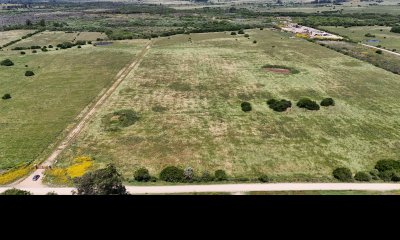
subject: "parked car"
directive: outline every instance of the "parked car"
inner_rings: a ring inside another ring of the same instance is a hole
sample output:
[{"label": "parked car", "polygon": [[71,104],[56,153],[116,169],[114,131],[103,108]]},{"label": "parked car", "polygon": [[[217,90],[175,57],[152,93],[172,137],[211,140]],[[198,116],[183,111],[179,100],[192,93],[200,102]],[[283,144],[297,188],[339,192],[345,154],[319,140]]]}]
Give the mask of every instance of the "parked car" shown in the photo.
[{"label": "parked car", "polygon": [[35,175],[32,180],[35,181],[37,181],[40,177],[40,175]]}]

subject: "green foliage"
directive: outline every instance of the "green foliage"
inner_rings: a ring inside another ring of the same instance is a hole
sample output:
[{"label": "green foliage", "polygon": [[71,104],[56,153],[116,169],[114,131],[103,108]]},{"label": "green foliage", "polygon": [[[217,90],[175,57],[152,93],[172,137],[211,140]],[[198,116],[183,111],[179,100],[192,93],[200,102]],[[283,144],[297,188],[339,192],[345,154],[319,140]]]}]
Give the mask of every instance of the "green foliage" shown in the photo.
[{"label": "green foliage", "polygon": [[320,107],[316,102],[311,100],[312,99],[307,98],[303,98],[298,101],[297,106],[300,108],[304,108],[310,110],[319,110],[320,108]]},{"label": "green foliage", "polygon": [[254,39],[253,44],[256,44],[257,42],[257,40],[255,40]]},{"label": "green foliage", "polygon": [[284,99],[280,100],[279,101],[274,99],[271,99],[267,101],[268,106],[275,111],[280,112],[286,111],[286,110],[292,106],[292,104],[291,102]]},{"label": "green foliage", "polygon": [[242,29],[241,28],[238,32],[238,34],[244,34],[244,30]]},{"label": "green foliage", "polygon": [[21,55],[25,55],[27,53],[23,51],[20,52]]},{"label": "green foliage", "polygon": [[25,74],[25,76],[34,76],[35,75],[33,71],[26,71]]},{"label": "green foliage", "polygon": [[375,51],[377,54],[382,54],[383,52],[383,51],[379,49]]},{"label": "green foliage", "polygon": [[200,181],[205,182],[210,182],[214,181],[215,177],[214,179],[214,176],[207,171],[205,171],[205,173],[204,171],[199,179]]},{"label": "green foliage", "polygon": [[13,189],[9,189],[5,191],[2,193],[0,194],[3,195],[32,195],[29,191],[21,190],[20,189],[12,188]]},{"label": "green foliage", "polygon": [[398,161],[390,159],[383,159],[385,160],[380,160],[376,163],[375,168],[376,169],[380,172],[382,172],[390,170],[400,170],[400,161]]},{"label": "green foliage", "polygon": [[252,107],[250,103],[248,102],[243,102],[242,101],[241,106],[242,111],[247,112],[251,111],[252,109]]},{"label": "green foliage", "polygon": [[322,100],[320,104],[322,106],[333,106],[335,105],[335,101],[331,98],[326,98]]},{"label": "green foliage", "polygon": [[93,172],[89,172],[80,177],[74,179],[75,187],[76,185],[78,195],[128,195],[125,187],[122,183],[122,178],[120,174],[117,170],[115,166],[109,163],[106,168],[97,170]]},{"label": "green foliage", "polygon": [[372,180],[372,176],[367,172],[357,172],[354,177],[355,180],[359,181],[368,182]]},{"label": "green foliage", "polygon": [[270,178],[266,175],[262,175],[258,177],[258,180],[261,182],[265,183],[270,181]]},{"label": "green foliage", "polygon": [[194,179],[195,175],[194,176],[194,171],[192,167],[188,167],[184,169],[184,178],[185,180],[190,182],[191,181]]},{"label": "green foliage", "polygon": [[4,100],[11,99],[11,94],[7,93],[3,95],[2,98]]},{"label": "green foliage", "polygon": [[0,65],[5,66],[13,66],[14,64],[10,59],[6,59],[0,62]]},{"label": "green foliage", "polygon": [[162,170],[160,174],[160,179],[167,182],[183,182],[184,180],[184,170],[180,168],[173,166],[168,166]]},{"label": "green foliage", "polygon": [[379,172],[379,178],[384,181],[387,182],[393,181],[393,177],[395,180],[399,174],[400,173],[396,170],[389,170],[385,171]]},{"label": "green foliage", "polygon": [[369,173],[371,176],[373,180],[379,180],[380,179],[379,176],[379,171],[376,169],[372,169]]},{"label": "green foliage", "polygon": [[56,192],[52,191],[47,193],[45,194],[47,195],[58,195]]},{"label": "green foliage", "polygon": [[333,176],[340,181],[345,182],[349,182],[353,180],[352,174],[350,169],[342,167],[338,168],[336,168],[333,172]]},{"label": "green foliage", "polygon": [[224,181],[228,179],[228,177],[225,171],[223,170],[216,170],[214,174],[216,182],[217,181]]},{"label": "green foliage", "polygon": [[244,37],[249,37],[249,34],[244,34]]},{"label": "green foliage", "polygon": [[400,26],[393,26],[390,31],[390,32],[399,33],[400,33]]},{"label": "green foliage", "polygon": [[146,182],[150,181],[151,177],[148,170],[145,168],[141,168],[137,170],[134,173],[134,179],[137,181],[142,182]]},{"label": "green foliage", "polygon": [[237,35],[237,33],[235,32],[231,32],[231,35]]},{"label": "green foliage", "polygon": [[134,111],[132,110],[126,109],[128,110],[123,110],[115,111],[114,113],[108,114],[103,117],[102,122],[104,129],[110,131],[119,130],[120,128],[124,128],[132,125],[140,119],[139,115]]}]

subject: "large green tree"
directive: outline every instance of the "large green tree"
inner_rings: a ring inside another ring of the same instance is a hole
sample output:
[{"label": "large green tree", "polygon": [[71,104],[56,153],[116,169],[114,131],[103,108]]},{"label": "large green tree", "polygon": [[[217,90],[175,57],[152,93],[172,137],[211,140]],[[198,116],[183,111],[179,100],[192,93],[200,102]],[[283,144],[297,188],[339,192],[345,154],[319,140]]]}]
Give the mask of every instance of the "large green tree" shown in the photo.
[{"label": "large green tree", "polygon": [[125,187],[122,183],[122,179],[121,175],[117,170],[115,166],[109,163],[106,168],[87,173],[81,177],[74,180],[75,185],[77,189],[77,194],[80,195],[128,195]]}]

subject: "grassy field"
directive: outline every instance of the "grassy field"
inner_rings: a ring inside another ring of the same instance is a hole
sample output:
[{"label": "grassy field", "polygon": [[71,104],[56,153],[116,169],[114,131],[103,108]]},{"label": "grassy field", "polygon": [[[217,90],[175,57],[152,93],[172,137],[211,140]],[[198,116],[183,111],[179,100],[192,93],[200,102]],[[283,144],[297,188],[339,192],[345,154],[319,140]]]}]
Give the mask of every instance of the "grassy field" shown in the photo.
[{"label": "grassy field", "polygon": [[356,191],[352,190],[344,191],[331,190],[329,191],[326,190],[322,191],[287,191],[267,192],[253,192],[247,193],[245,194],[252,195],[400,195],[400,191]]},{"label": "grassy field", "polygon": [[1,46],[14,40],[17,40],[21,38],[21,37],[33,32],[35,31],[33,30],[11,30],[13,31],[8,31],[0,32],[0,46]]},{"label": "grassy field", "polygon": [[[346,36],[355,41],[374,46],[380,45],[388,50],[397,49],[400,51],[400,34],[390,32],[391,27],[375,26],[349,27],[347,28],[342,27],[326,26],[320,27],[320,28],[328,31],[336,33],[342,36]],[[364,35],[368,33],[376,36],[374,37],[367,37]],[[377,42],[367,41],[369,40],[378,40]]]},{"label": "grassy field", "polygon": [[[78,115],[89,103],[93,101],[104,88],[110,85],[115,76],[125,65],[133,60],[135,55],[144,45],[145,41],[140,40],[99,47],[86,46],[81,49],[75,48],[44,53],[20,55],[19,52],[0,52],[0,60],[10,58],[16,65],[10,67],[0,66],[0,94],[10,93],[12,98],[8,100],[0,100],[0,125],[1,129],[0,142],[0,172],[19,165],[30,162],[41,157],[51,144],[55,142],[66,127],[73,123]],[[26,70],[32,70],[36,76],[30,77],[24,76]],[[51,44],[44,39],[38,39],[40,43],[32,42],[32,44]],[[67,39],[59,38],[59,40],[66,41]]]},{"label": "grassy field", "polygon": [[17,43],[10,46],[9,48],[20,47],[29,47],[34,45],[43,46],[51,45],[55,46],[66,41],[71,42],[78,40],[95,40],[98,38],[105,38],[106,35],[104,33],[94,32],[67,32],[55,31],[53,32],[49,31],[45,31],[23,40]]},{"label": "grassy field", "polygon": [[[242,35],[232,36],[228,33],[190,34],[157,39],[136,72],[123,83],[71,147],[63,155],[57,165],[63,167],[70,165],[74,157],[81,155],[95,156],[95,166],[100,167],[109,162],[115,163],[126,178],[131,178],[134,170],[140,167],[146,167],[156,176],[166,165],[191,166],[198,173],[220,169],[226,170],[230,176],[243,177],[255,177],[263,173],[270,175],[276,181],[331,181],[331,170],[342,165],[355,171],[372,169],[377,160],[384,158],[398,158],[400,154],[399,128],[400,104],[397,100],[400,89],[400,76],[304,40],[291,38],[288,34],[266,30],[251,30],[249,40]],[[277,113],[268,108],[266,101],[271,98],[284,98],[292,101],[293,105],[304,95],[320,102],[325,97],[335,98],[336,106],[314,111],[308,111],[294,107],[287,112]],[[125,109],[137,111],[140,119],[133,125],[113,131],[106,131],[104,125],[109,119],[112,112]],[[267,72],[261,68],[266,64],[283,65],[297,69],[301,73],[290,75]],[[240,108],[241,101],[249,101],[253,107],[253,111],[245,113]]]}]

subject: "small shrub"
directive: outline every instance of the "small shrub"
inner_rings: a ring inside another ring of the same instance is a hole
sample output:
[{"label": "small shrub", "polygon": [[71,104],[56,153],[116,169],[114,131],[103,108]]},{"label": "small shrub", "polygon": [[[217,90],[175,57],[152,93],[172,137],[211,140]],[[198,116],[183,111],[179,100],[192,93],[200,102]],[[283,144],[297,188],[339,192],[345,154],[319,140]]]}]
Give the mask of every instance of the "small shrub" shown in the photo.
[{"label": "small shrub", "polygon": [[369,173],[371,176],[373,180],[379,180],[380,179],[379,176],[379,171],[376,169],[372,169]]},{"label": "small shrub", "polygon": [[375,168],[376,169],[380,172],[382,172],[390,170],[400,170],[400,161],[393,160],[389,159],[383,159],[385,160],[380,160],[376,163]]},{"label": "small shrub", "polygon": [[262,30],[265,28],[261,27],[258,29]]},{"label": "small shrub", "polygon": [[371,175],[367,172],[357,172],[354,177],[355,180],[359,181],[368,182],[372,180],[372,179]]},{"label": "small shrub", "polygon": [[244,37],[249,37],[249,34],[244,34]]},{"label": "small shrub", "polygon": [[254,39],[253,44],[256,44],[258,42],[255,40]]},{"label": "small shrub", "polygon": [[298,101],[297,106],[300,108],[304,108],[310,110],[319,110],[320,108],[320,107],[316,102],[311,100],[312,99],[307,98],[303,98]]},{"label": "small shrub", "polygon": [[378,54],[382,54],[383,53],[382,50],[376,50],[377,55]]},{"label": "small shrub", "polygon": [[23,51],[20,52],[21,55],[25,55],[27,53]]},{"label": "small shrub", "polygon": [[137,170],[134,173],[134,178],[136,181],[143,182],[148,182],[151,178],[151,177],[148,170],[145,168],[141,168]]},{"label": "small shrub", "polygon": [[245,34],[244,30],[242,29],[238,31],[238,34]]},{"label": "small shrub", "polygon": [[333,176],[340,181],[344,182],[348,182],[352,180],[353,179],[352,176],[351,170],[347,168],[341,167],[342,168],[338,168],[333,171]]},{"label": "small shrub", "polygon": [[11,96],[8,92],[6,95],[5,93],[2,97],[3,100],[11,99]]},{"label": "small shrub", "polygon": [[237,33],[235,32],[231,32],[231,35],[237,35]]},{"label": "small shrub", "polygon": [[49,45],[48,48],[53,48],[53,46],[51,45]]},{"label": "small shrub", "polygon": [[37,50],[33,50],[32,53],[37,53]]},{"label": "small shrub", "polygon": [[215,174],[215,180],[218,181],[223,181],[228,179],[226,172],[223,170],[216,170],[214,176]]},{"label": "small shrub", "polygon": [[365,36],[366,37],[374,37],[376,36],[370,33],[366,33]]},{"label": "small shrub", "polygon": [[82,47],[79,45],[76,47],[79,49]]},{"label": "small shrub", "polygon": [[11,188],[13,189],[9,189],[5,191],[2,193],[0,194],[3,195],[32,195],[29,191],[19,190],[21,189]]},{"label": "small shrub", "polygon": [[214,181],[215,178],[207,171],[206,171],[204,172],[203,172],[200,178],[200,181],[205,182],[210,182]]},{"label": "small shrub", "polygon": [[161,171],[160,175],[160,179],[167,182],[182,182],[184,179],[184,170],[180,168],[173,166],[168,166]]},{"label": "small shrub", "polygon": [[13,66],[14,64],[10,59],[6,59],[0,62],[0,65],[5,66]]},{"label": "small shrub", "polygon": [[252,109],[252,107],[250,103],[248,102],[243,102],[242,101],[241,106],[242,111],[247,112],[251,111]]},{"label": "small shrub", "polygon": [[284,99],[283,99],[279,101],[274,99],[271,99],[267,101],[267,103],[271,109],[275,110],[273,111],[281,112],[285,111],[292,106],[292,104],[291,102]]},{"label": "small shrub", "polygon": [[266,175],[262,175],[258,177],[258,180],[261,182],[266,183],[264,182],[269,182],[270,180],[268,176]]},{"label": "small shrub", "polygon": [[59,195],[54,191],[46,193],[46,195]]},{"label": "small shrub", "polygon": [[334,100],[331,98],[326,98],[322,100],[320,104],[322,106],[334,106],[335,104]]},{"label": "small shrub", "polygon": [[25,76],[34,76],[35,74],[34,75],[33,71],[26,71],[25,74]]},{"label": "small shrub", "polygon": [[379,172],[379,178],[384,181],[387,182],[392,181],[392,178],[396,176],[397,174],[398,176],[398,172],[395,170],[386,170],[388,171]]}]

